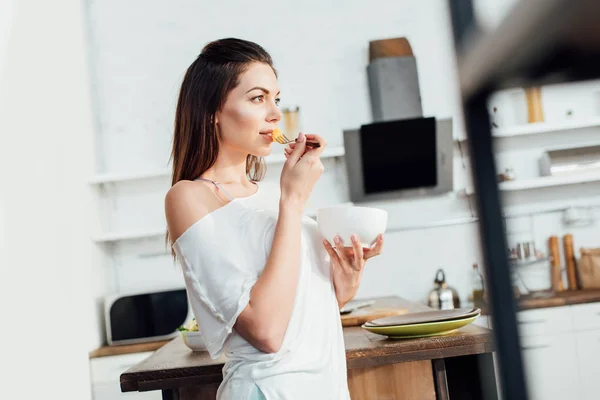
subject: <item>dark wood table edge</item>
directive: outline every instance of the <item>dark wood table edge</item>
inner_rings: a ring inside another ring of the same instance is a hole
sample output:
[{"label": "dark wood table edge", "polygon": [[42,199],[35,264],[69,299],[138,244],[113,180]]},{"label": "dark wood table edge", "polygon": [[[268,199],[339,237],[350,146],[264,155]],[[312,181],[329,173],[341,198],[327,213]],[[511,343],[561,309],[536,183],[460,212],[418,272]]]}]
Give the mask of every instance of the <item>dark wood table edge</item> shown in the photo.
[{"label": "dark wood table edge", "polygon": [[221,371],[217,374],[207,374],[182,377],[177,377],[161,379],[154,379],[150,381],[143,380],[139,381],[129,381],[125,382],[121,381],[121,392],[133,392],[137,391],[142,392],[148,391],[163,390],[176,389],[181,387],[202,385],[221,382],[223,377]]},{"label": "dark wood table edge", "polygon": [[[553,296],[545,298],[529,298],[517,299],[517,310],[520,311],[539,309],[600,302],[600,289],[584,289],[586,290],[567,291],[556,293]],[[170,340],[130,345],[125,345],[113,346],[105,345],[89,352],[89,359],[100,357],[112,356],[157,350],[169,342]],[[488,310],[482,306],[482,315],[489,315]],[[384,300],[393,296],[382,297]]]},{"label": "dark wood table edge", "polygon": [[488,353],[495,352],[494,342],[485,342],[473,344],[468,344],[460,346],[455,346],[437,349],[421,350],[403,353],[372,355],[367,358],[347,358],[347,368],[350,369],[371,367],[380,365],[391,364],[402,362],[408,362],[428,360],[441,359],[460,356]]},{"label": "dark wood table edge", "polygon": [[[441,359],[452,357],[489,353],[495,352],[495,347],[492,341],[484,341],[479,343],[472,343],[459,346],[453,346],[436,349],[414,351],[403,353],[395,353],[371,355],[366,359],[362,357],[352,358],[352,352],[347,352],[347,369],[362,368],[405,362]],[[222,364],[215,365],[198,367],[196,370],[188,368],[186,375],[177,377],[169,376],[162,377],[154,376],[152,380],[138,380],[147,373],[139,373],[135,372],[122,374],[120,380],[121,392],[158,390],[203,384],[218,383],[222,378]],[[362,351],[354,351],[359,354]],[[165,375],[169,374],[168,370]]]}]

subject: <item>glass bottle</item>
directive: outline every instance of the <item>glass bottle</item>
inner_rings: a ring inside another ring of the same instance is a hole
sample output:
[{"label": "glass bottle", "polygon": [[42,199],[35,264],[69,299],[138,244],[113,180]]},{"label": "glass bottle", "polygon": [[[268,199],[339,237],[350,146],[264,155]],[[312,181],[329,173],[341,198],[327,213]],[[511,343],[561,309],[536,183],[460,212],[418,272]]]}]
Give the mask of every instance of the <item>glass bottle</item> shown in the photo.
[{"label": "glass bottle", "polygon": [[484,298],[484,282],[483,277],[480,272],[477,263],[474,263],[472,268],[471,275],[471,279],[472,293],[474,306],[478,307],[481,304],[485,303]]}]

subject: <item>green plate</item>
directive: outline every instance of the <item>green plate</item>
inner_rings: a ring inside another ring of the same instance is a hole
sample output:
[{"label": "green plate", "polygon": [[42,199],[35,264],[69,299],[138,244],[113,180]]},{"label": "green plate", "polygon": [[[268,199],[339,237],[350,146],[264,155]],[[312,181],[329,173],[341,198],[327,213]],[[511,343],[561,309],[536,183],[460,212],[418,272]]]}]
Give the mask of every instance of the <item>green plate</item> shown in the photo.
[{"label": "green plate", "polygon": [[406,339],[424,337],[447,334],[452,332],[473,322],[480,315],[478,315],[467,318],[445,321],[394,326],[368,326],[363,323],[362,328],[374,333],[398,339]]}]

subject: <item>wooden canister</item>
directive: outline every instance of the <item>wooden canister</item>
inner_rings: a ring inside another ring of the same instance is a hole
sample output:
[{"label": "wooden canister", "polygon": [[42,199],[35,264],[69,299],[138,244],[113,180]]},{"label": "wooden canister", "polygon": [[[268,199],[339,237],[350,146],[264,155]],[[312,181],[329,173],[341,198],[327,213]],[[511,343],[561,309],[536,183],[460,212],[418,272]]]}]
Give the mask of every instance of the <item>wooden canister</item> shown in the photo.
[{"label": "wooden canister", "polygon": [[565,290],[562,278],[561,264],[559,244],[559,238],[556,236],[551,236],[548,241],[549,252],[551,265],[551,273],[552,289],[556,292],[561,292]]},{"label": "wooden canister", "polygon": [[578,289],[576,269],[576,264],[572,234],[567,234],[563,236],[563,240],[564,254],[567,271],[568,283],[568,290],[576,290]]},{"label": "wooden canister", "polygon": [[540,122],[544,122],[544,117],[542,105],[541,87],[531,87],[525,89],[526,97],[527,101],[528,117],[528,123]]}]

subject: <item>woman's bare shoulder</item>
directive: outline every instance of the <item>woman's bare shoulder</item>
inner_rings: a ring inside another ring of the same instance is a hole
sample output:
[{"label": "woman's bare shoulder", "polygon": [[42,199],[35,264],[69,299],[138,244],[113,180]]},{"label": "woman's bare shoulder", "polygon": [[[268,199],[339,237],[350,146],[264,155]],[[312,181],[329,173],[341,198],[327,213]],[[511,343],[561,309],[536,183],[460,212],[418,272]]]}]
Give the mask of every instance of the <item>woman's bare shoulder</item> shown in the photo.
[{"label": "woman's bare shoulder", "polygon": [[208,186],[193,181],[183,180],[178,182],[170,188],[165,197],[165,215],[172,244],[191,226],[197,221],[207,215],[211,210],[214,199],[214,195]]}]

